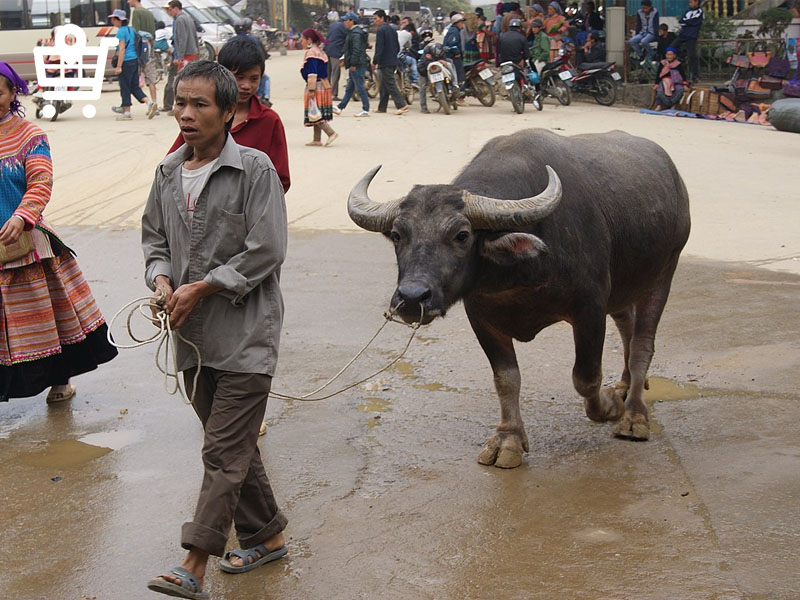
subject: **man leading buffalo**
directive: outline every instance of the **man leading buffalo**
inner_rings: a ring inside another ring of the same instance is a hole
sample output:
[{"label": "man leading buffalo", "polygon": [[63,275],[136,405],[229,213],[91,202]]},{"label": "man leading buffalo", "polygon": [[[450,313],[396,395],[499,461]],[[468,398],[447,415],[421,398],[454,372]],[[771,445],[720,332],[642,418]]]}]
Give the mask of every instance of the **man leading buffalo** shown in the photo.
[{"label": "man leading buffalo", "polygon": [[[185,144],[159,164],[142,219],[142,241],[148,286],[161,298],[173,328],[199,349],[201,365],[187,343],[178,343],[178,366],[204,431],[203,457],[204,477],[193,520],[182,525],[181,546],[189,551],[181,564],[147,583],[150,590],[183,598],[209,598],[202,585],[209,555],[222,556],[221,570],[231,573],[241,573],[281,557],[287,553],[283,531],[288,522],[278,507],[256,445],[276,365],[283,309],[279,278],[287,243],[286,209],[281,182],[270,159],[260,151],[237,145],[228,132],[237,106],[237,81],[227,68],[207,60],[189,63],[175,77],[175,113]],[[231,522],[235,527],[240,549],[224,553]]]}]

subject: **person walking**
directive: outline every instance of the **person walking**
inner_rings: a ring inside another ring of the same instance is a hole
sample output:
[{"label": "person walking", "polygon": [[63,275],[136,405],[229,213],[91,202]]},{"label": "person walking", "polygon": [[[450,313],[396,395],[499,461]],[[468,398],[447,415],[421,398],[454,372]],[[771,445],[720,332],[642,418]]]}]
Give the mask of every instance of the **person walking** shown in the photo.
[{"label": "person walking", "polygon": [[368,37],[367,28],[358,23],[358,17],[354,12],[349,12],[343,18],[343,22],[348,32],[343,48],[344,66],[348,72],[348,79],[344,96],[337,106],[332,107],[334,114],[339,115],[346,107],[355,91],[358,91],[362,106],[362,110],[353,116],[358,117],[369,117],[369,99],[364,82],[370,63],[366,50],[368,43]]},{"label": "person walking", "polygon": [[47,403],[65,401],[74,397],[77,388],[69,382],[73,377],[92,370],[114,358],[118,352],[107,340],[108,328],[71,249],[64,244],[44,218],[43,213],[51,197],[53,177],[50,149],[47,137],[39,127],[25,119],[19,96],[28,94],[27,85],[7,63],[0,63],[0,402],[37,395],[49,388]]},{"label": "person walking", "polygon": [[[194,409],[203,426],[203,482],[192,521],[183,524],[180,543],[188,551],[180,565],[147,582],[148,589],[170,596],[208,599],[202,585],[210,555],[223,557],[219,567],[226,573],[242,573],[283,557],[287,553],[284,532],[288,521],[278,505],[256,444],[277,362],[283,310],[279,276],[287,247],[287,214],[281,183],[270,159],[262,152],[237,144],[226,130],[237,109],[237,82],[229,70],[217,63],[203,60],[191,62],[176,75],[176,117],[186,144],[162,160],[158,167],[142,218],[142,241],[146,284],[163,303],[172,327],[201,350],[202,367],[190,347],[178,339],[177,360]],[[233,523],[240,548],[225,553],[225,546]]]},{"label": "person walking", "polygon": [[339,102],[340,61],[343,53],[345,41],[348,31],[344,23],[338,19],[331,23],[328,30],[324,50],[328,57],[329,78],[332,90],[333,100]]},{"label": "person walking", "polygon": [[152,51],[156,33],[156,26],[154,17],[152,13],[141,5],[140,0],[128,0],[128,3],[131,8],[130,24],[136,33],[147,32],[151,37],[145,40],[148,45],[148,49],[147,62],[142,65],[140,60],[140,70],[150,94],[150,98],[157,103],[157,94],[156,85],[157,75],[155,61]]},{"label": "person walking", "polygon": [[306,146],[322,146],[321,137],[323,130],[328,137],[324,145],[329,146],[339,137],[329,124],[333,119],[331,87],[328,78],[328,57],[320,48],[323,39],[316,30],[309,28],[301,33],[301,43],[306,50],[301,74],[306,82],[306,88],[304,96],[304,126],[313,127],[313,139]]},{"label": "person walking", "polygon": [[141,103],[147,104],[147,118],[152,120],[158,109],[156,103],[146,96],[139,86],[139,64],[137,50],[135,44],[135,32],[127,23],[128,19],[126,13],[120,9],[115,9],[109,17],[113,26],[118,28],[116,36],[118,40],[118,61],[114,72],[118,77],[120,87],[121,101],[120,107],[112,107],[113,111],[121,113],[115,119],[120,121],[132,119],[131,110],[131,94]]},{"label": "person walking", "polygon": [[380,94],[378,108],[375,112],[380,113],[386,113],[390,95],[396,106],[396,114],[401,115],[409,110],[407,102],[397,87],[394,75],[394,69],[399,63],[398,55],[400,50],[397,33],[387,22],[385,10],[379,9],[374,14],[375,23],[377,27],[375,49],[373,60],[373,68],[377,67]]},{"label": "person walking", "polygon": [[168,74],[167,82],[165,86],[162,107],[168,114],[172,115],[174,96],[174,80],[177,72],[190,62],[198,59],[199,53],[195,24],[191,17],[183,11],[181,0],[170,0],[167,6],[167,12],[173,20],[173,35],[172,39],[173,59]]},{"label": "person walking", "polygon": [[[245,36],[234,36],[220,50],[217,61],[232,72],[236,80],[238,88],[238,97],[236,111],[230,130],[233,139],[240,145],[260,150],[270,158],[281,181],[284,193],[288,192],[291,183],[289,167],[288,152],[284,127],[278,114],[273,110],[259,101],[258,90],[265,67],[261,45]],[[169,152],[178,151],[184,144],[183,135],[179,133]]]}]

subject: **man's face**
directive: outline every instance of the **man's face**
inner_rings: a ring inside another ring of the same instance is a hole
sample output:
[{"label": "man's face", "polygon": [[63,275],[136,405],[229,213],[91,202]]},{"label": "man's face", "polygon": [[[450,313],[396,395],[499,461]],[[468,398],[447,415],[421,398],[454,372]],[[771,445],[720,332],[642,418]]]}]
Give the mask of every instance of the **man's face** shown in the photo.
[{"label": "man's face", "polygon": [[115,17],[111,17],[111,24],[115,27],[119,28],[122,24],[121,20],[119,18]]},{"label": "man's face", "polygon": [[257,92],[262,75],[262,71],[257,65],[249,69],[242,72],[238,72],[234,73],[237,83],[239,103],[249,102],[252,96]]},{"label": "man's face", "polygon": [[179,11],[180,10],[176,7],[169,6],[167,9],[167,12],[170,17],[174,19],[177,15]]},{"label": "man's face", "polygon": [[175,92],[175,105],[174,112],[175,118],[179,125],[184,141],[192,147],[206,147],[216,141],[225,131],[225,125],[232,117],[235,111],[235,107],[231,107],[226,112],[221,111],[216,102],[215,95],[216,89],[213,81],[198,77],[192,79],[180,81]]},{"label": "man's face", "polygon": [[381,26],[384,22],[384,19],[381,17],[377,15],[374,15],[373,17],[375,25],[377,26]]},{"label": "man's face", "polygon": [[666,37],[667,35],[667,30],[666,30],[659,28],[659,36],[662,37]]},{"label": "man's face", "polygon": [[699,6],[699,0],[690,0],[689,3],[690,8],[695,9]]},{"label": "man's face", "polygon": [[460,21],[455,24],[455,25],[459,30],[463,28],[464,24],[464,21]]},{"label": "man's face", "polygon": [[645,14],[648,15],[651,10],[652,7],[649,5],[642,5],[642,9]]},{"label": "man's face", "polygon": [[344,20],[344,24],[347,30],[351,29],[354,25],[354,22],[351,20]]}]

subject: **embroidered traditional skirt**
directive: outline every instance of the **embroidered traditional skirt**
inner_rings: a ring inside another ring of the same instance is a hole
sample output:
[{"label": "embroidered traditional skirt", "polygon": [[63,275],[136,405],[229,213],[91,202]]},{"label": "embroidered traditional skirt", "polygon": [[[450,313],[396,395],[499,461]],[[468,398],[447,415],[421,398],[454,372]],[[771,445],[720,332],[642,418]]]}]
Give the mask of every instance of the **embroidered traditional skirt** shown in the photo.
[{"label": "embroidered traditional skirt", "polygon": [[71,377],[95,369],[98,365],[109,361],[117,355],[117,349],[107,341],[107,326],[75,259],[68,251],[62,250],[58,255],[24,266],[0,270],[0,375],[0,401],[7,401],[9,397],[25,397],[37,395],[51,386],[66,383]]},{"label": "embroidered traditional skirt", "polygon": [[322,115],[322,119],[311,123],[308,118],[308,110],[309,100],[312,96],[307,90],[304,96],[304,125],[309,127],[324,121],[331,121],[333,118],[333,110],[332,89],[330,85],[325,86],[322,81],[318,81],[316,85],[316,89],[313,96]]}]

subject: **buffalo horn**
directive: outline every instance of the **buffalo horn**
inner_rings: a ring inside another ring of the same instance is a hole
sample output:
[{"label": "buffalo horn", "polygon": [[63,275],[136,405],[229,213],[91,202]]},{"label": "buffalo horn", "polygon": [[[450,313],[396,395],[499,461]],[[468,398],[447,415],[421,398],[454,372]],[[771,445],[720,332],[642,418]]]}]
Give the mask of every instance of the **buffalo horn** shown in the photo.
[{"label": "buffalo horn", "polygon": [[369,231],[380,232],[387,232],[391,230],[393,221],[399,215],[399,200],[382,203],[372,201],[367,194],[369,185],[382,165],[378,165],[369,171],[354,187],[350,193],[348,200],[348,212],[351,219],[359,226]]},{"label": "buffalo horn", "polygon": [[549,180],[547,188],[537,196],[515,200],[503,200],[464,192],[465,214],[470,221],[474,229],[497,230],[507,230],[526,226],[535,223],[552,213],[560,202],[562,195],[562,188],[560,180],[555,171],[548,164],[547,169]]}]

